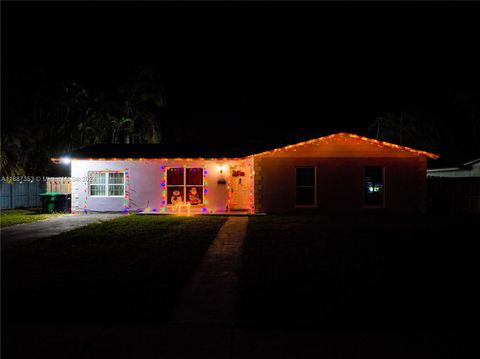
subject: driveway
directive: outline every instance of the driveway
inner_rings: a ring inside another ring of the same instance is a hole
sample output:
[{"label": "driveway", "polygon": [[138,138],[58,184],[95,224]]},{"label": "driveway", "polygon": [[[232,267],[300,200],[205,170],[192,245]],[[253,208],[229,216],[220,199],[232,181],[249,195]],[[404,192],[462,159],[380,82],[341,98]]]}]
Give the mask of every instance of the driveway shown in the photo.
[{"label": "driveway", "polygon": [[29,243],[35,240],[49,237],[94,223],[107,221],[124,215],[120,213],[91,213],[87,214],[69,214],[62,216],[47,219],[30,223],[20,224],[0,229],[2,249],[21,244]]}]

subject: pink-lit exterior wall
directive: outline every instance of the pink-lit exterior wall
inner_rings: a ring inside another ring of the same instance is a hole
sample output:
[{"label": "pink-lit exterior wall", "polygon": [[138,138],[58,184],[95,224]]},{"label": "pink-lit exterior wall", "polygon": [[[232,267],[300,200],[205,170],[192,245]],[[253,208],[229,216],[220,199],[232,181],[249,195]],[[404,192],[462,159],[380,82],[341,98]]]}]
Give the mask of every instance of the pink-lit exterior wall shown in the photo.
[{"label": "pink-lit exterior wall", "polygon": [[[209,213],[226,211],[228,204],[228,184],[218,184],[219,177],[230,178],[230,165],[253,165],[253,159],[237,160],[228,159],[220,160],[145,159],[141,160],[72,160],[71,164],[72,186],[72,211],[79,212],[86,210],[91,211],[125,211],[125,201],[128,201],[128,210],[143,210],[147,208],[152,211],[162,212],[163,190],[162,181],[165,177],[164,169],[169,167],[176,168],[185,166],[206,169],[205,177],[207,192],[206,197],[209,205],[191,207],[195,211],[201,211],[202,207],[207,207],[204,211]],[[89,195],[88,176],[88,171],[124,171],[128,170],[128,198],[122,197],[97,197]],[[223,166],[223,173],[221,176],[219,166]]]}]

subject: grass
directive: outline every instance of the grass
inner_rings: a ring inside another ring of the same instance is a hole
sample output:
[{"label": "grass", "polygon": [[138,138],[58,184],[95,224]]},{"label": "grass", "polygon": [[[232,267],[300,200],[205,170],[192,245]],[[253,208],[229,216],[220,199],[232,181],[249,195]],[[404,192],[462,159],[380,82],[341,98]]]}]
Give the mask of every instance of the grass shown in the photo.
[{"label": "grass", "polygon": [[463,321],[478,316],[477,295],[473,284],[478,281],[477,257],[480,245],[473,233],[478,232],[478,217],[352,217],[300,216],[268,216],[251,218],[244,251],[239,297],[238,321],[242,327],[313,328],[320,330],[362,331],[417,330],[446,330],[450,328],[462,328]]},{"label": "grass", "polygon": [[56,213],[51,214],[47,213],[40,213],[40,209],[34,208],[30,209],[16,209],[0,210],[0,227],[4,228],[10,226],[17,224],[28,223],[36,221],[51,218],[62,214]]},{"label": "grass", "polygon": [[195,217],[127,216],[107,222],[91,225],[45,240],[40,240],[23,247],[9,249],[3,256],[3,272],[4,314],[9,321],[101,321],[142,322],[167,320],[173,305],[187,279],[207,249],[225,219],[221,217]]}]

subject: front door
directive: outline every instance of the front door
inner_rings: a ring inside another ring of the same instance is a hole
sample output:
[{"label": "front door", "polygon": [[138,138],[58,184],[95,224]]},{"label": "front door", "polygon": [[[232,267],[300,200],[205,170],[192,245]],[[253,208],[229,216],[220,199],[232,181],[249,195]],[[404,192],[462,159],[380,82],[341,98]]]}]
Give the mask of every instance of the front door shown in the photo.
[{"label": "front door", "polygon": [[236,166],[231,168],[231,181],[230,192],[231,190],[230,206],[231,210],[248,210],[250,207],[250,191],[251,187],[250,168],[249,166]]}]

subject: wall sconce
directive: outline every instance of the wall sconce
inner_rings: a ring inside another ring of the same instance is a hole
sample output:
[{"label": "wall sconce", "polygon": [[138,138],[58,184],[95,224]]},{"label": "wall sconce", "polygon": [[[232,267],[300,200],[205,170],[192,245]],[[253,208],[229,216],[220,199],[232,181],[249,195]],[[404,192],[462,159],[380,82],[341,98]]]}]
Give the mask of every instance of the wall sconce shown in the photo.
[{"label": "wall sconce", "polygon": [[219,165],[218,167],[220,175],[219,180],[218,178],[217,184],[221,184],[222,185],[226,184],[226,181],[223,176],[223,171],[225,168],[225,166],[223,165]]}]

